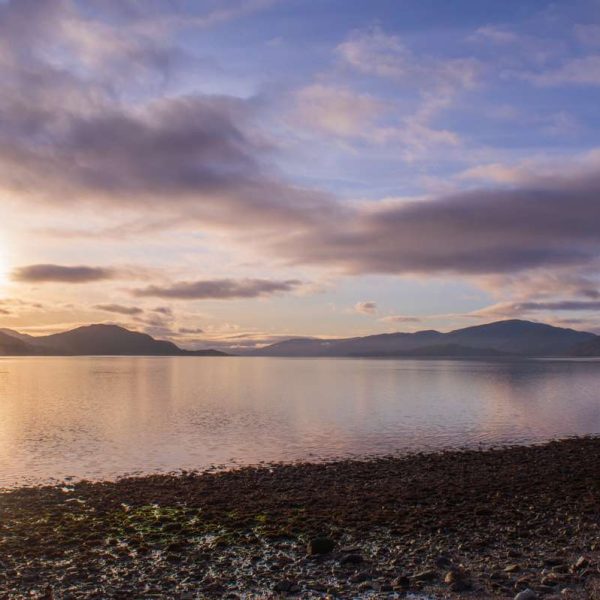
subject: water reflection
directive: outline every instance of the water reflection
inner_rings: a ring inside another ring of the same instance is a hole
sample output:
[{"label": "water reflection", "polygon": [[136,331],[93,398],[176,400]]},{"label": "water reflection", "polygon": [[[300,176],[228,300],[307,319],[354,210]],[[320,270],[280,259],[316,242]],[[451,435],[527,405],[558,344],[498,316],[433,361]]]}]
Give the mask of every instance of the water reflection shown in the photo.
[{"label": "water reflection", "polygon": [[213,464],[236,464],[383,454],[413,450],[529,442],[575,434],[600,433],[600,362],[588,361],[504,361],[492,362],[335,359],[205,358],[28,358],[0,358],[0,486],[66,477],[110,478],[126,473],[208,467]]}]

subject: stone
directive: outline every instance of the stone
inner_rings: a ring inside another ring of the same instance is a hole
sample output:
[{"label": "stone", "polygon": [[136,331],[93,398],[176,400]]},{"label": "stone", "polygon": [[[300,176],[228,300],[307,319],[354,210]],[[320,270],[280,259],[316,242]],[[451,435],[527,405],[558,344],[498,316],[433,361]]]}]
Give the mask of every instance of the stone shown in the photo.
[{"label": "stone", "polygon": [[343,565],[354,565],[362,563],[364,560],[361,554],[349,554],[344,556],[340,559],[340,564]]},{"label": "stone", "polygon": [[398,577],[392,581],[392,585],[397,588],[407,589],[410,585],[410,581],[408,577],[403,575]]},{"label": "stone", "polygon": [[444,555],[438,557],[435,561],[436,568],[437,567],[441,569],[448,568],[452,567],[452,561],[446,556],[442,556]]},{"label": "stone", "polygon": [[520,565],[515,563],[507,566],[504,568],[504,572],[509,573],[514,573],[520,571],[521,568]]},{"label": "stone", "polygon": [[418,573],[413,576],[414,580],[419,582],[430,581],[437,579],[438,575],[436,571],[432,570],[427,570]]},{"label": "stone", "polygon": [[283,580],[276,583],[272,589],[276,592],[283,593],[287,593],[292,591],[296,586],[295,582],[287,580]]},{"label": "stone", "polygon": [[352,583],[361,583],[368,580],[372,579],[372,575],[370,573],[366,572],[359,572],[354,574],[348,579]]},{"label": "stone", "polygon": [[453,582],[450,586],[450,591],[455,592],[460,592],[467,591],[471,589],[471,585],[470,582],[463,580],[458,580]]},{"label": "stone", "polygon": [[332,552],[335,546],[335,542],[331,538],[325,537],[318,537],[312,539],[308,542],[307,549],[307,554],[311,555],[326,554]]},{"label": "stone", "polygon": [[453,569],[449,571],[445,574],[444,581],[447,584],[451,584],[462,579],[462,573],[455,569]]},{"label": "stone", "polygon": [[514,600],[537,600],[538,596],[537,595],[534,591],[529,588],[526,589],[518,593],[514,598]]},{"label": "stone", "polygon": [[558,557],[546,557],[543,562],[547,566],[554,567],[559,565],[564,564],[564,560],[562,558]]}]

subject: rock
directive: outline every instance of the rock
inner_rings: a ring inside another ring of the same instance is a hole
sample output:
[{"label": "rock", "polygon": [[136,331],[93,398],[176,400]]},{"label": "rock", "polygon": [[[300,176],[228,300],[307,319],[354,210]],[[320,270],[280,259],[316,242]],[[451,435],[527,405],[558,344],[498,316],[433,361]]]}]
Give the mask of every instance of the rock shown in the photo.
[{"label": "rock", "polygon": [[541,582],[542,585],[551,587],[556,585],[559,581],[557,575],[553,573],[549,573],[551,574],[542,577]]},{"label": "rock", "polygon": [[326,554],[332,552],[335,546],[335,542],[331,538],[325,537],[318,537],[312,539],[308,542],[307,549],[307,554],[311,555]]},{"label": "rock", "polygon": [[368,580],[372,579],[372,575],[370,573],[366,572],[359,572],[352,575],[348,580],[352,583],[361,583]]},{"label": "rock", "polygon": [[529,588],[526,589],[518,593],[514,598],[514,600],[537,600],[538,596],[537,595],[534,591]]},{"label": "rock", "polygon": [[276,583],[273,588],[274,591],[280,593],[287,593],[292,591],[296,587],[296,583],[292,581],[287,580],[283,580]]},{"label": "rock", "polygon": [[548,557],[544,559],[544,565],[548,566],[553,567],[564,564],[564,560],[562,558],[558,557]]},{"label": "rock", "polygon": [[41,600],[54,600],[54,596],[53,589],[49,584],[45,589],[43,595],[41,596]]},{"label": "rock", "polygon": [[410,585],[410,581],[408,577],[406,576],[400,576],[398,577],[392,581],[392,586],[396,588],[407,589]]},{"label": "rock", "polygon": [[438,557],[435,561],[436,568],[437,567],[441,569],[448,568],[452,566],[452,561],[446,556],[443,555]]},{"label": "rock", "polygon": [[557,565],[552,568],[552,571],[556,573],[568,573],[569,571],[568,566],[565,564],[559,564],[561,565]]},{"label": "rock", "polygon": [[413,576],[413,579],[418,582],[428,582],[437,579],[438,575],[436,571],[432,570],[427,570],[418,573]]},{"label": "rock", "polygon": [[444,578],[444,582],[447,584],[451,584],[461,579],[462,579],[460,571],[454,569],[447,572]]},{"label": "rock", "polygon": [[580,556],[577,560],[574,565],[574,569],[576,570],[580,570],[589,566],[591,564],[590,563],[589,559],[584,556]]},{"label": "rock", "polygon": [[354,565],[362,563],[364,561],[363,557],[359,554],[349,554],[345,556],[343,556],[340,560],[340,564],[343,565]]},{"label": "rock", "polygon": [[468,590],[471,586],[470,582],[466,578],[465,573],[459,569],[452,569],[447,572],[444,578],[444,582],[450,586],[450,590],[454,592],[459,592]]},{"label": "rock", "polygon": [[550,594],[554,592],[554,586],[550,586],[542,584],[538,586],[537,586],[536,590],[543,594]]},{"label": "rock", "polygon": [[460,592],[467,591],[471,589],[471,585],[470,582],[463,580],[457,580],[450,585],[450,591],[455,592]]}]

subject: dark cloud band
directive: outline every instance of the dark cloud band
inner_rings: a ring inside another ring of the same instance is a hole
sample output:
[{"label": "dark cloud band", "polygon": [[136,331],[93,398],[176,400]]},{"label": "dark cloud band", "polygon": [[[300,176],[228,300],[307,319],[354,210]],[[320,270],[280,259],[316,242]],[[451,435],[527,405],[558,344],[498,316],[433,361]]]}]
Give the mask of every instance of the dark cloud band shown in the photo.
[{"label": "dark cloud band", "polygon": [[12,274],[13,280],[26,283],[40,283],[55,282],[77,284],[106,280],[114,278],[115,274],[112,269],[98,267],[80,266],[64,266],[52,264],[37,264],[20,267],[14,270]]},{"label": "dark cloud band", "polygon": [[136,307],[125,306],[116,304],[106,304],[102,305],[97,305],[93,308],[107,312],[124,315],[139,315],[143,313],[143,309]]},{"label": "dark cloud band", "polygon": [[133,295],[140,297],[154,297],[185,300],[253,298],[272,295],[277,293],[293,291],[303,283],[298,280],[275,281],[260,279],[246,279],[240,280],[224,279],[180,282],[167,286],[158,286],[154,285],[132,291]]}]

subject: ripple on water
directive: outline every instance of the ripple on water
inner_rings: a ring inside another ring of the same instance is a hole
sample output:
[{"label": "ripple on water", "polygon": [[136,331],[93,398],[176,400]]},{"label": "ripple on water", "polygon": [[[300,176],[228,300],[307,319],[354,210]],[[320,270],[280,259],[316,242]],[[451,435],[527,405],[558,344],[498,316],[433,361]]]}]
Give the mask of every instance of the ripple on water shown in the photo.
[{"label": "ripple on water", "polygon": [[600,382],[600,363],[587,361],[449,361],[226,358],[154,358],[106,357],[74,358],[3,358],[0,376],[0,486],[74,478],[111,479],[127,473],[165,472],[283,461],[320,460],[467,447],[486,447],[518,443],[535,443],[556,437],[600,433],[600,406],[596,400]]}]

